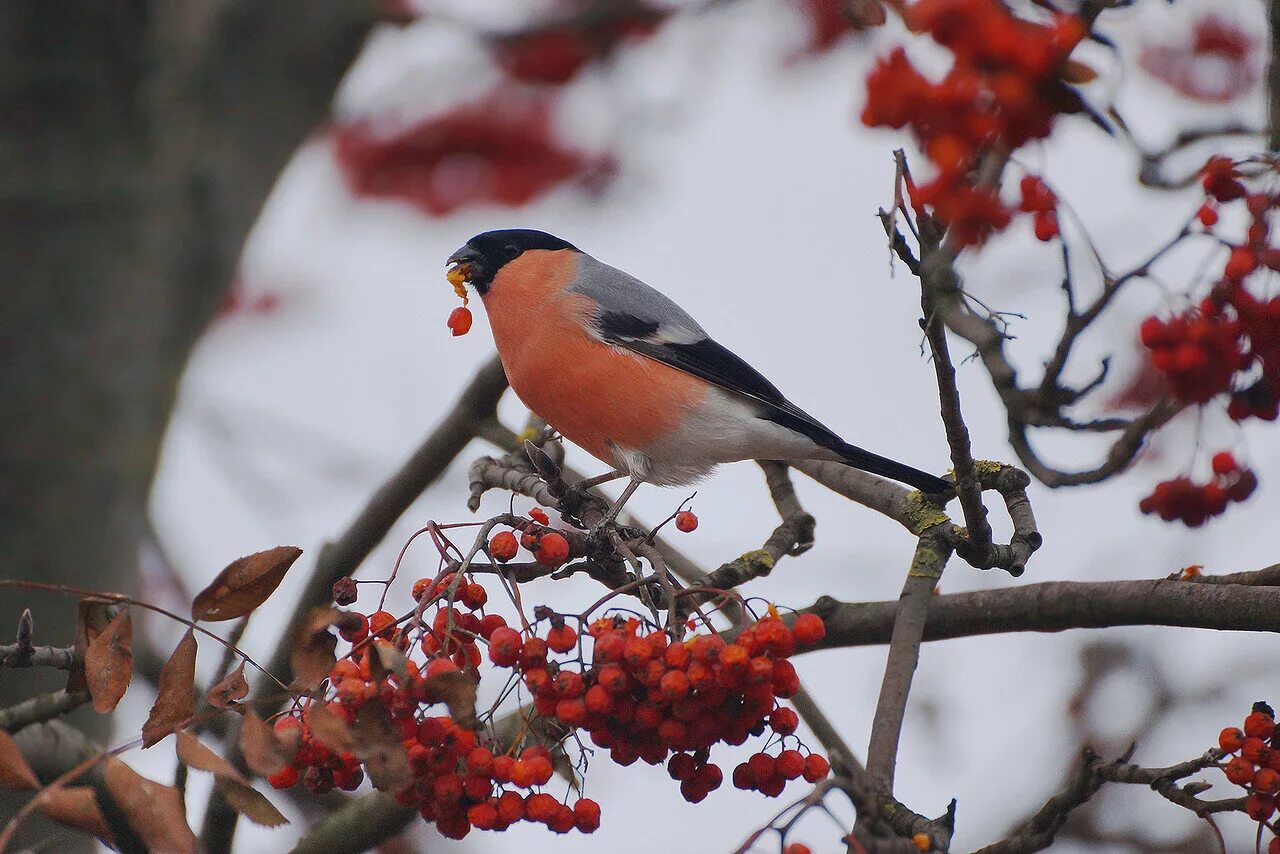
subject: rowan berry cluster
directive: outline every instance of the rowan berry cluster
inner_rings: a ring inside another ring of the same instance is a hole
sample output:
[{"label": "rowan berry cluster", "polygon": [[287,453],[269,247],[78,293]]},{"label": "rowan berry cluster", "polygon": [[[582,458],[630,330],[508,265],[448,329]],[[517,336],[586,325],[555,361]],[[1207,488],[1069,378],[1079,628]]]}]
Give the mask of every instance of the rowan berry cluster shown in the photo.
[{"label": "rowan berry cluster", "polygon": [[[334,665],[329,675],[330,698],[310,700],[300,713],[278,719],[277,732],[294,734],[298,748],[288,767],[268,779],[277,789],[303,782],[317,794],[334,788],[355,789],[365,776],[354,754],[327,746],[314,720],[320,707],[349,727],[356,724],[361,707],[374,700],[379,701],[404,751],[413,779],[393,794],[400,804],[416,809],[446,837],[463,838],[471,829],[502,830],[519,821],[540,822],[558,834],[575,829],[589,833],[600,827],[600,807],[593,801],[583,797],[570,806],[537,789],[548,784],[553,774],[552,754],[541,744],[508,751],[481,742],[478,732],[446,715],[427,715],[424,710],[444,699],[433,685],[433,677],[466,670],[472,679],[483,658],[477,644],[487,642],[500,648],[506,635],[516,634],[499,614],[479,614],[489,598],[483,585],[451,572],[437,579],[421,578],[413,586],[413,595],[424,615],[426,606],[435,606],[435,615],[419,627],[417,649],[411,649],[413,636],[390,612],[379,610],[368,616],[346,611],[338,622],[340,635],[352,645],[352,651]],[[400,671],[376,664],[379,643],[411,655],[419,650],[426,656],[422,665],[405,655]],[[335,595],[347,596],[346,585],[335,585]]]},{"label": "rowan berry cluster", "polygon": [[[861,120],[868,126],[909,127],[938,174],[930,183],[908,187],[917,212],[929,207],[934,217],[948,226],[951,237],[961,245],[975,245],[1008,225],[1014,211],[999,198],[998,188],[975,186],[973,174],[983,151],[998,145],[1011,152],[1028,141],[1049,136],[1056,115],[1080,110],[1079,97],[1063,78],[1067,57],[1087,32],[1077,18],[1055,13],[1045,25],[1016,17],[1005,4],[991,0],[920,0],[904,10],[904,20],[914,32],[925,32],[953,53],[954,63],[943,78],[935,83],[920,73],[900,47],[879,62],[867,77],[867,100]],[[1039,207],[1037,211],[1037,234],[1048,233],[1056,219]]]},{"label": "rowan berry cluster", "polygon": [[1237,163],[1226,157],[1212,157],[1202,170],[1202,184],[1209,199],[1198,212],[1198,220],[1209,230],[1219,222],[1219,205],[1240,203],[1245,207],[1249,220],[1244,242],[1233,245],[1223,267],[1221,278],[1199,305],[1167,321],[1150,316],[1141,326],[1142,343],[1151,351],[1152,364],[1165,376],[1175,397],[1185,402],[1203,404],[1220,395],[1228,396],[1228,416],[1237,421],[1252,417],[1273,421],[1280,415],[1280,295],[1265,299],[1249,289],[1256,286],[1256,273],[1265,269],[1280,270],[1280,250],[1268,245],[1271,232],[1270,216],[1280,202],[1280,194],[1248,191]]},{"label": "rowan berry cluster", "polygon": [[1222,514],[1230,502],[1242,502],[1248,498],[1257,486],[1257,477],[1250,469],[1240,467],[1233,455],[1227,452],[1219,452],[1212,459],[1213,478],[1206,483],[1198,484],[1184,476],[1158,483],[1152,493],[1140,500],[1139,507],[1144,514],[1157,514],[1166,521],[1180,520],[1189,527],[1199,527],[1209,518]]},{"label": "rowan berry cluster", "polygon": [[[709,759],[711,748],[721,742],[737,746],[770,730],[785,739],[793,735],[799,722],[796,713],[776,702],[794,695],[800,684],[788,657],[800,646],[815,644],[826,633],[820,618],[803,614],[790,629],[772,613],[743,631],[732,644],[717,635],[698,635],[678,641],[659,629],[647,630],[638,618],[616,616],[590,622],[585,631],[591,639],[591,658],[555,662],[548,655],[581,650],[583,638],[559,616],[543,613],[549,626],[544,637],[525,637],[512,629],[497,630],[489,640],[489,656],[496,665],[518,669],[539,713],[586,732],[595,746],[608,750],[613,761],[626,767],[639,759],[654,766],[664,762],[685,799],[696,804],[723,783],[723,770]],[[734,780],[775,796],[788,781],[802,776],[813,782],[825,776],[830,766],[819,756],[786,749],[776,758],[762,754],[752,760],[761,772]]]},{"label": "rowan berry cluster", "polygon": [[[1274,710],[1265,701],[1253,704],[1251,713],[1244,720],[1243,728],[1229,727],[1222,730],[1219,736],[1219,748],[1234,756],[1222,767],[1228,780],[1247,789],[1249,793],[1243,810],[1255,821],[1266,822],[1275,814],[1280,788],[1280,729],[1276,728]],[[1269,852],[1280,852],[1280,837],[1271,840]]]},{"label": "rowan berry cluster", "polygon": [[[402,618],[380,608],[367,615],[354,610],[339,611],[331,621],[351,649],[327,670],[327,685],[274,724],[282,742],[294,745],[288,765],[268,780],[279,789],[303,783],[314,792],[357,788],[367,773],[376,784],[452,838],[463,838],[471,829],[502,830],[519,821],[539,822],[558,833],[597,830],[601,811],[593,800],[579,799],[571,806],[541,790],[553,777],[552,753],[543,744],[498,745],[471,712],[486,648],[489,661],[532,694],[534,712],[569,732],[580,730],[621,765],[665,763],[688,801],[698,803],[723,783],[723,772],[711,759],[711,749],[721,742],[738,746],[768,731],[776,756],[760,750],[734,772],[734,785],[776,797],[790,780],[818,781],[829,773],[829,763],[797,740],[798,713],[778,703],[798,691],[799,680],[788,656],[823,639],[826,627],[816,615],[799,615],[789,627],[774,609],[729,642],[716,633],[682,637],[684,625],[665,631],[631,616],[608,616],[589,623],[537,606],[521,631],[496,613],[485,613],[489,593],[467,573],[449,570],[411,585],[416,609]],[[508,562],[524,548],[544,565],[559,566],[570,557],[567,536],[550,528],[547,512],[535,507],[512,528],[491,535],[486,550],[495,561]],[[359,751],[370,714],[381,722],[382,751],[403,749],[407,771],[389,784],[387,771]],[[334,603],[348,606],[357,599],[357,581],[342,578],[333,586]],[[687,510],[674,516],[678,529],[693,530],[698,520]],[[467,686],[465,711],[457,709],[457,685]],[[433,714],[431,707],[442,702],[449,708]]]}]

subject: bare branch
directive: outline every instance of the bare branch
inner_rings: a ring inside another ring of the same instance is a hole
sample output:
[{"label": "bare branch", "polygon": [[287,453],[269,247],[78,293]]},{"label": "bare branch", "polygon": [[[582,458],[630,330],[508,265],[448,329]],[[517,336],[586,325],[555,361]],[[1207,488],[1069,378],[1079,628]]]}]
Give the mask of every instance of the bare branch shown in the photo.
[{"label": "bare branch", "polygon": [[[1070,629],[1103,628],[1126,625],[1174,626],[1232,631],[1280,632],[1280,587],[1256,585],[1211,583],[1189,580],[1154,579],[1150,580],[1109,582],[1048,582],[1013,588],[933,596],[928,603],[923,639],[927,641],[1024,631],[1055,632]],[[836,648],[889,643],[898,602],[844,603],[825,596],[804,611],[823,616],[827,634],[816,648]],[[1263,576],[1275,584],[1272,572]]]}]

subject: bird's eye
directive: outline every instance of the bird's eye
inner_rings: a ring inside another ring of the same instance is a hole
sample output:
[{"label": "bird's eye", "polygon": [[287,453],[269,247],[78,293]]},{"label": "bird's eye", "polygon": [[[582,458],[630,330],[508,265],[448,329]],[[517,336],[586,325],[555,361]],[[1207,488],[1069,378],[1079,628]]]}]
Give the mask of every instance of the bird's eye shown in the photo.
[{"label": "bird's eye", "polygon": [[514,258],[520,254],[519,248],[514,244],[506,244],[503,248],[506,255],[511,258]]}]

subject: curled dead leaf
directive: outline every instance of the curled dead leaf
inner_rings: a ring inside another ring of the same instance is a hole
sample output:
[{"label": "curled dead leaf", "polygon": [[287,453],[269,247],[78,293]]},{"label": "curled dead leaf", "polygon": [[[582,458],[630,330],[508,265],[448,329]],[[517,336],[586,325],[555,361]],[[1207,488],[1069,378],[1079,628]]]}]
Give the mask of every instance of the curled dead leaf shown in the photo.
[{"label": "curled dead leaf", "polygon": [[95,636],[89,641],[85,656],[85,677],[95,710],[102,714],[112,711],[126,692],[131,678],[133,656],[131,647],[132,627],[127,605],[122,607],[112,620]]},{"label": "curled dead leaf", "polygon": [[288,570],[302,553],[301,549],[291,546],[280,546],[243,557],[229,564],[193,601],[192,618],[197,620],[218,621],[233,619],[250,613],[269,598],[283,579]]},{"label": "curled dead leaf", "polygon": [[113,618],[113,603],[95,599],[82,599],[78,602],[75,629],[75,662],[70,670],[66,689],[69,693],[88,690],[88,685],[85,673],[85,659],[90,642],[100,634]]},{"label": "curled dead leaf", "polygon": [[193,631],[189,628],[163,667],[159,677],[156,699],[149,716],[142,729],[144,748],[150,747],[190,720],[194,713],[195,673],[197,646]]},{"label": "curled dead leaf", "polygon": [[218,708],[240,710],[240,702],[248,695],[249,687],[247,680],[244,674],[245,662],[242,660],[237,668],[209,690],[207,697],[209,704]]},{"label": "curled dead leaf", "polygon": [[177,757],[192,768],[215,774],[215,784],[235,810],[257,824],[272,827],[288,823],[286,819],[265,796],[252,787],[237,769],[202,743],[193,735],[185,731],[177,731]]},{"label": "curled dead leaf", "polygon": [[389,674],[394,674],[402,680],[407,676],[407,657],[394,643],[381,639],[376,639],[372,645],[372,655],[370,659],[370,667],[371,677],[375,682],[379,681]]},{"label": "curled dead leaf", "polygon": [[313,610],[307,617],[295,642],[291,654],[291,664],[294,676],[291,689],[299,693],[310,693],[324,681],[336,662],[334,651],[337,645],[337,637],[328,631],[338,613],[334,608],[322,607]]}]

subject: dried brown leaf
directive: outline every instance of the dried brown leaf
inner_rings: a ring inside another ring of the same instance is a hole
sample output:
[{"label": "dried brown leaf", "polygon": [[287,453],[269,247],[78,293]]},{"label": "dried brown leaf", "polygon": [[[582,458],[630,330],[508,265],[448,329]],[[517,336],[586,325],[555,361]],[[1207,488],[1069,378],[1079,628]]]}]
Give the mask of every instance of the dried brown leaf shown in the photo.
[{"label": "dried brown leaf", "polygon": [[195,670],[197,651],[197,644],[192,630],[189,628],[160,672],[156,699],[149,716],[142,729],[144,748],[150,747],[190,720],[194,713]]},{"label": "dried brown leaf", "polygon": [[445,702],[452,719],[462,726],[474,729],[479,725],[475,709],[477,694],[477,682],[471,674],[458,670],[442,672],[427,678],[424,683],[426,696],[429,702]]},{"label": "dried brown leaf", "polygon": [[247,783],[233,778],[218,776],[215,784],[232,808],[256,824],[267,827],[276,827],[289,823],[286,817],[260,792]]},{"label": "dried brown leaf", "polygon": [[132,627],[128,607],[124,606],[103,630],[90,640],[85,655],[85,671],[87,684],[96,712],[107,713],[114,709],[127,690],[131,676],[133,656],[131,647]]},{"label": "dried brown leaf", "polygon": [[196,839],[188,824],[182,798],[176,789],[145,778],[119,759],[111,758],[105,764],[103,775],[106,788],[122,811],[130,826],[151,852],[165,852],[169,854],[194,854],[197,849]]},{"label": "dried brown leaf", "polygon": [[239,743],[247,765],[256,774],[267,777],[277,773],[292,761],[297,752],[298,742],[287,743],[277,734],[271,725],[265,722],[251,711],[244,715],[240,730]]},{"label": "dried brown leaf", "polygon": [[192,768],[221,776],[226,776],[240,780],[245,779],[232,765],[205,745],[194,734],[180,729],[176,734],[176,754],[179,759]]},{"label": "dried brown leaf", "polygon": [[267,798],[251,786],[237,769],[202,743],[193,734],[179,730],[177,734],[177,756],[190,767],[215,774],[217,788],[222,792],[233,809],[260,825],[273,827],[288,823],[286,819]]},{"label": "dried brown leaf", "polygon": [[248,695],[249,687],[247,680],[244,674],[245,662],[242,660],[239,666],[216,685],[209,690],[207,697],[209,704],[218,708],[239,710],[240,702]]},{"label": "dried brown leaf", "polygon": [[334,653],[338,639],[328,631],[337,613],[334,608],[323,607],[312,610],[304,623],[291,653],[291,664],[294,676],[291,689],[299,693],[310,693],[324,681],[336,662]]},{"label": "dried brown leaf", "polygon": [[351,729],[344,718],[330,710],[327,703],[317,702],[312,704],[307,713],[309,727],[313,737],[331,750],[339,753],[351,750],[353,736]]},{"label": "dried brown leaf", "polygon": [[407,657],[394,643],[381,639],[376,639],[371,646],[373,654],[370,658],[371,679],[376,682],[381,681],[387,674],[393,674],[403,680],[407,672]]},{"label": "dried brown leaf", "polygon": [[23,791],[40,789],[40,783],[12,737],[6,730],[0,729],[0,789]]},{"label": "dried brown leaf", "polygon": [[380,700],[374,699],[363,704],[358,711],[353,729],[354,741],[351,751],[364,766],[373,786],[382,791],[394,793],[403,790],[412,780],[412,774],[404,747]]},{"label": "dried brown leaf", "polygon": [[301,549],[291,546],[279,546],[271,549],[240,558],[223,569],[208,587],[195,597],[192,607],[192,618],[197,620],[220,621],[241,617],[253,611],[273,593],[283,579],[287,571],[302,553]]},{"label": "dried brown leaf", "polygon": [[108,825],[99,810],[93,788],[86,786],[73,786],[53,789],[43,792],[37,796],[37,807],[44,816],[51,820],[92,835],[103,841],[107,845],[115,847],[115,842]]},{"label": "dried brown leaf", "polygon": [[75,663],[69,672],[66,689],[68,693],[89,690],[85,674],[85,658],[89,644],[111,622],[113,605],[105,601],[93,599],[81,599],[78,603],[75,630]]}]

